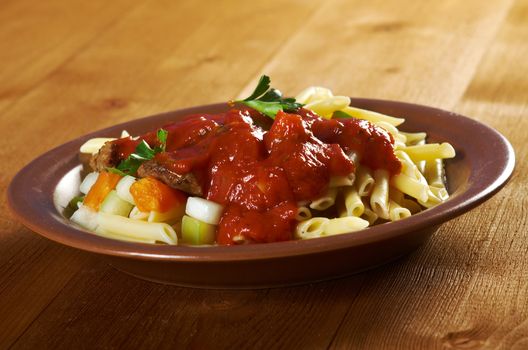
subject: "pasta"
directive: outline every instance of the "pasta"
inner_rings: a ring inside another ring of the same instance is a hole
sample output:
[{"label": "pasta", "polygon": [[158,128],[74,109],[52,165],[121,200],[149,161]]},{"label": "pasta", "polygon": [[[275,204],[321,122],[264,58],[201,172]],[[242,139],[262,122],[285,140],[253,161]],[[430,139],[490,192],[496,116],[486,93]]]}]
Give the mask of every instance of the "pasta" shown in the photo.
[{"label": "pasta", "polygon": [[[124,132],[121,139],[103,138],[88,140],[79,150],[90,155],[96,165],[118,152],[100,156],[107,146],[119,142],[128,143],[128,148],[136,150],[115,167],[105,165],[88,174],[81,183],[79,191],[86,197],[80,201],[72,201],[74,210],[71,221],[103,237],[142,243],[178,244],[178,240],[192,245],[233,244],[281,241],[293,238],[308,239],[355,232],[379,223],[402,220],[425,209],[438,205],[449,198],[445,182],[444,161],[455,156],[455,149],[448,143],[427,143],[426,132],[403,132],[398,129],[405,119],[350,106],[350,97],[334,95],[331,90],[320,87],[309,87],[301,92],[294,101],[304,104],[304,109],[286,113],[261,108],[255,101],[238,101],[274,119],[270,128],[256,132],[267,133],[263,141],[246,134],[239,143],[228,134],[224,144],[217,140],[230,129],[216,129],[215,150],[231,149],[232,153],[223,158],[216,156],[197,160],[188,164],[209,164],[219,157],[225,161],[205,169],[198,177],[210,176],[211,180],[205,188],[197,188],[195,174],[181,174],[167,170],[148,172],[158,160],[153,156],[166,151],[169,131],[160,129],[153,133],[132,137]],[[202,116],[200,123],[199,133],[188,137],[205,138],[208,128],[217,128],[220,118]],[[249,113],[231,127],[244,134],[243,123],[252,118]],[[378,154],[366,154],[369,144],[377,140],[384,142],[376,144]],[[364,135],[347,144],[341,136]],[[259,163],[262,151],[265,146],[268,158]],[[184,154],[184,159],[195,151],[203,151],[204,147]],[[290,148],[281,148],[289,142],[297,142]],[[264,102],[278,94],[273,90]],[[334,158],[325,154],[319,158],[319,152],[329,152]],[[301,134],[287,134],[300,128]],[[238,120],[236,115],[230,115],[228,119]]]}]

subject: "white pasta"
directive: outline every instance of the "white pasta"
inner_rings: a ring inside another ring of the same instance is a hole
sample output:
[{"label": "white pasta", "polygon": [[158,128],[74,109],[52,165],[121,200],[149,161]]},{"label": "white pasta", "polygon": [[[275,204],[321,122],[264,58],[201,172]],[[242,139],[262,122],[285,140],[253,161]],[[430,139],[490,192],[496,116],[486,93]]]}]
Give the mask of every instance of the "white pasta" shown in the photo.
[{"label": "white pasta", "polygon": [[304,221],[310,219],[312,216],[311,212],[309,208],[305,206],[300,206],[297,211],[296,220],[299,221]]},{"label": "white pasta", "polygon": [[399,205],[399,204],[392,200],[390,200],[389,203],[389,218],[391,221],[395,221],[403,219],[412,215],[410,210]]},{"label": "white pasta", "polygon": [[373,211],[381,218],[385,219],[389,219],[388,196],[389,198],[389,174],[387,170],[379,169],[374,172],[374,177],[375,183],[372,192],[370,200],[370,204]]},{"label": "white pasta", "polygon": [[428,195],[428,186],[422,183],[416,179],[400,173],[401,174],[394,175],[391,179],[391,185],[402,192],[420,201],[427,201]]},{"label": "white pasta", "polygon": [[325,228],[329,221],[329,219],[324,217],[314,217],[308,220],[298,223],[295,232],[295,236],[300,239],[306,239],[320,237],[322,236]]},{"label": "white pasta", "polygon": [[369,221],[365,220],[358,217],[349,216],[347,217],[329,219],[324,226],[323,231],[323,235],[334,235],[348,233],[360,230],[365,228],[369,226]]},{"label": "white pasta", "polygon": [[116,215],[99,212],[97,215],[97,222],[103,233],[104,232],[109,232],[121,236],[128,237],[132,239],[146,240],[158,242],[163,242],[169,244],[177,244],[178,238],[173,228],[169,225],[165,223],[150,223],[143,221],[136,220]]},{"label": "white pasta", "polygon": [[311,202],[309,207],[312,209],[319,210],[324,210],[334,205],[336,199],[337,193],[337,189],[335,188],[329,188],[325,194],[319,198]]},{"label": "white pasta", "polygon": [[409,146],[404,149],[411,159],[416,162],[424,160],[428,161],[428,160],[452,158],[455,157],[455,151],[453,147],[448,143],[443,143],[441,144],[428,144],[412,146]]},{"label": "white pasta", "polygon": [[349,106],[342,109],[342,111],[353,117],[360,119],[366,120],[370,122],[374,123],[382,121],[386,122],[395,126],[397,126],[403,123],[404,119],[400,118],[396,118],[379,113],[367,110]]},{"label": "white pasta", "polygon": [[352,188],[346,188],[343,192],[344,200],[344,204],[347,216],[352,216],[359,217],[363,214],[365,207],[356,189]]},{"label": "white pasta", "polygon": [[364,197],[370,195],[371,192],[374,186],[374,179],[371,174],[370,169],[363,166],[359,166],[357,170],[356,179],[355,183],[359,196]]}]

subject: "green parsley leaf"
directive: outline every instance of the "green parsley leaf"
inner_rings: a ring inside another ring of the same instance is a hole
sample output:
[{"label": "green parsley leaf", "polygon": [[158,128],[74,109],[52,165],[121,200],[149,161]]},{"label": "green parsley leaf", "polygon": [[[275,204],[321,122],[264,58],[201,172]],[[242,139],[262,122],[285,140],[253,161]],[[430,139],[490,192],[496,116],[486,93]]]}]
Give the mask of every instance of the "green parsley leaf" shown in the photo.
[{"label": "green parsley leaf", "polygon": [[276,115],[278,112],[283,110],[282,105],[278,102],[266,102],[257,100],[253,100],[251,101],[245,101],[244,104],[268,116],[273,119],[274,119]]},{"label": "green parsley leaf", "polygon": [[133,153],[129,157],[122,161],[114,168],[106,168],[110,172],[116,173],[122,176],[135,174],[140,166],[146,161],[153,159],[156,154],[166,151],[166,143],[168,135],[168,131],[160,128],[157,132],[157,138],[161,145],[152,149],[150,146],[145,140],[141,140],[141,141],[136,147]]},{"label": "green parsley leaf", "polygon": [[297,103],[294,98],[282,98],[282,93],[277,89],[269,87],[271,80],[267,75],[262,75],[255,89],[251,95],[245,99],[236,101],[235,102],[241,103],[250,107],[274,119],[276,115],[279,111],[295,111],[303,106],[303,104]]},{"label": "green parsley leaf", "polygon": [[270,88],[270,84],[271,80],[270,79],[267,75],[262,75],[264,76],[261,76],[257,85],[257,86],[252,94],[243,101],[247,101],[256,99],[264,94]]}]

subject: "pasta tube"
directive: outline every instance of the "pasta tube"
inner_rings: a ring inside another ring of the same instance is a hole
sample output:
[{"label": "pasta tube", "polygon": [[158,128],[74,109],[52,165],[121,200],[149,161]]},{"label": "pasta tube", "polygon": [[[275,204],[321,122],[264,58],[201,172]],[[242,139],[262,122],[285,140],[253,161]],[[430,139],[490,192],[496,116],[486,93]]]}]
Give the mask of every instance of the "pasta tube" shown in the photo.
[{"label": "pasta tube", "polygon": [[399,204],[392,200],[390,200],[389,203],[389,218],[391,221],[395,221],[411,216],[411,214],[410,210],[399,205]]},{"label": "pasta tube", "polygon": [[305,108],[309,109],[313,111],[319,115],[326,118],[331,118],[334,111],[341,110],[346,107],[350,104],[350,98],[345,96],[334,96],[329,98],[317,100],[310,102],[305,105]]},{"label": "pasta tube", "polygon": [[348,233],[360,230],[365,228],[369,226],[369,222],[358,217],[346,217],[330,219],[326,224],[323,229],[323,235],[334,235]]},{"label": "pasta tube", "polygon": [[406,145],[409,146],[415,145],[419,142],[423,140],[424,142],[427,135],[425,132],[411,133],[404,132],[400,131],[400,133],[406,137]]},{"label": "pasta tube", "polygon": [[424,175],[429,185],[434,187],[445,188],[444,181],[444,176],[443,159],[435,159],[433,160],[426,161],[424,172]]},{"label": "pasta tube", "polygon": [[344,108],[343,107],[342,111],[353,117],[366,120],[370,122],[374,123],[382,121],[386,122],[394,126],[398,126],[404,122],[404,118],[397,118],[386,115],[379,113],[363,109],[348,106]]},{"label": "pasta tube", "polygon": [[310,219],[312,216],[311,212],[309,208],[305,206],[300,206],[298,209],[296,217],[297,222],[298,221],[304,221]]},{"label": "pasta tube", "polygon": [[335,204],[335,202],[337,194],[337,188],[329,188],[326,193],[326,194],[319,198],[311,202],[309,206],[312,209],[319,210],[323,210],[327,209],[333,205]]},{"label": "pasta tube", "polygon": [[391,179],[391,185],[402,192],[420,201],[427,201],[428,195],[428,186],[424,184],[418,180],[410,177],[404,174],[400,174],[394,175]]},{"label": "pasta tube", "polygon": [[369,223],[369,225],[373,225],[377,220],[379,218],[377,214],[369,208],[365,207],[365,209],[363,213],[362,218],[368,221]]},{"label": "pasta tube", "polygon": [[105,232],[109,232],[121,236],[133,239],[146,240],[152,240],[169,244],[177,244],[178,239],[176,233],[172,227],[165,223],[150,223],[138,220],[134,220],[120,216],[99,212],[97,215],[97,222],[100,228]]},{"label": "pasta tube", "polygon": [[348,188],[343,191],[344,201],[344,205],[346,210],[347,216],[352,216],[359,217],[364,213],[365,207],[356,189],[352,188]]},{"label": "pasta tube", "polygon": [[327,225],[330,220],[324,217],[314,217],[310,219],[299,223],[296,228],[295,233],[296,238],[305,239],[320,237],[322,236],[326,225]]},{"label": "pasta tube", "polygon": [[356,180],[355,184],[357,189],[358,194],[362,197],[367,196],[370,194],[374,186],[374,179],[371,174],[370,169],[363,166],[359,166],[357,170],[356,176]]},{"label": "pasta tube", "polygon": [[431,161],[435,159],[441,158],[442,159],[455,157],[455,151],[453,147],[448,143],[444,143],[440,144],[436,143],[431,143],[433,144],[428,144],[412,146],[409,146],[404,149],[405,151],[414,162],[418,162],[423,160],[427,161]]},{"label": "pasta tube", "polygon": [[372,192],[370,200],[370,204],[373,211],[381,218],[385,219],[389,219],[389,200],[388,202],[389,194],[389,174],[387,170],[379,169],[374,172],[374,177],[375,183]]}]

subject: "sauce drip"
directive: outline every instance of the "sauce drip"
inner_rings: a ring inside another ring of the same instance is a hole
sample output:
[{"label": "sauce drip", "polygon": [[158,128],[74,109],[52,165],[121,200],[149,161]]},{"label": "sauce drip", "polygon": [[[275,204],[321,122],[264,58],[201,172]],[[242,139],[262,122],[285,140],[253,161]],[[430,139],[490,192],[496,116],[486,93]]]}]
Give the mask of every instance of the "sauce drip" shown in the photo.
[{"label": "sauce drip", "polygon": [[[157,164],[180,174],[193,173],[200,182],[207,199],[224,205],[225,209],[217,229],[217,243],[225,245],[247,242],[270,242],[290,240],[296,225],[297,202],[313,200],[324,194],[332,176],[345,176],[355,171],[353,155],[363,164],[373,169],[384,168],[394,175],[400,171],[401,164],[394,154],[394,140],[386,131],[366,121],[355,119],[323,119],[307,110],[301,109],[295,114],[279,112],[274,121],[255,111],[234,109],[225,113],[214,115],[193,115],[162,127],[168,131],[166,151],[155,156]],[[126,138],[115,141],[120,157],[125,158],[132,153],[141,139],[153,147],[157,146],[156,131],[141,136],[137,141]]]}]

